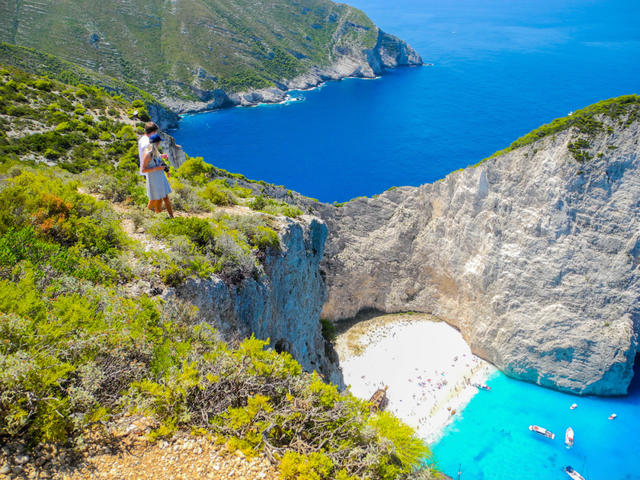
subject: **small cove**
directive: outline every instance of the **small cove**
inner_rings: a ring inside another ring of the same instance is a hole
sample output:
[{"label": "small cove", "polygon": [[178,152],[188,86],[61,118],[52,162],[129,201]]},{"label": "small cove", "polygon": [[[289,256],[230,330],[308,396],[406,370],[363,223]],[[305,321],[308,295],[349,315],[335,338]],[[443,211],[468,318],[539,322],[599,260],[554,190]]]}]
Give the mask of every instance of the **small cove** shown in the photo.
[{"label": "small cove", "polygon": [[[472,357],[460,334],[443,322],[433,323],[419,315],[384,315],[373,312],[364,312],[353,319],[338,323],[338,350],[345,374],[345,382],[356,396],[368,399],[376,388],[388,384],[389,408],[429,440],[436,461],[443,472],[454,478],[461,467],[460,479],[523,480],[547,479],[558,480],[568,478],[563,469],[570,464],[588,480],[607,478],[613,480],[639,479],[640,453],[635,446],[640,442],[640,432],[637,428],[640,409],[640,358],[636,358],[635,375],[627,396],[610,398],[582,397],[555,391],[512,379],[489,366],[486,373],[484,365],[472,381],[489,385],[492,391],[483,391],[470,387],[461,392],[457,398],[447,395],[448,403],[436,402],[441,408],[430,417],[431,397],[441,392],[430,387],[440,374],[454,383],[459,364],[451,359],[456,355],[460,361],[469,362]],[[556,433],[555,439],[549,440],[529,431],[528,426],[536,424]],[[441,425],[448,406],[458,411],[435,436],[430,425]],[[565,430],[571,426],[575,433],[575,445],[568,450],[564,443]],[[356,338],[362,338],[356,357],[345,353]],[[618,414],[616,420],[607,420],[612,413]],[[417,341],[418,345],[406,349],[406,345]],[[434,348],[439,351],[437,359],[432,356]],[[569,408],[574,402],[579,406],[573,410]]]}]

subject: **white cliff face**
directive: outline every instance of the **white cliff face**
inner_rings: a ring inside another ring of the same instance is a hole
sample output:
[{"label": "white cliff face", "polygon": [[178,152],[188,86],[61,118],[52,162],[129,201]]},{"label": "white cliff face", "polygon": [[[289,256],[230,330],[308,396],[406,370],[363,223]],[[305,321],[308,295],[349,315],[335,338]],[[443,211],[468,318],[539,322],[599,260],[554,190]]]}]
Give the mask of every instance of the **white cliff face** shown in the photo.
[{"label": "white cliff face", "polygon": [[488,360],[510,376],[560,390],[583,394],[624,395],[631,379],[640,326],[640,190],[639,123],[623,128],[616,122],[604,120],[614,131],[590,139],[592,160],[578,164],[566,147],[580,135],[572,129],[451,175],[433,184],[390,190],[373,199],[357,199],[340,208],[320,204],[317,209],[331,230],[322,266],[328,289],[328,298],[321,316],[334,320],[352,317],[360,310],[374,308],[385,312],[416,311],[432,313],[459,328],[475,353]]},{"label": "white cliff face", "polygon": [[237,285],[229,285],[217,277],[210,280],[191,278],[174,291],[177,296],[198,307],[200,320],[213,325],[227,341],[245,338],[255,334],[256,338],[270,339],[270,346],[279,351],[287,351],[308,371],[318,370],[329,381],[341,385],[342,379],[332,347],[326,344],[321,332],[320,313],[326,297],[325,285],[319,273],[319,264],[322,258],[327,229],[324,223],[315,217],[304,216],[295,221],[282,216],[283,224],[279,236],[282,247],[281,251],[267,256],[264,263],[265,275],[257,279],[252,278],[244,279]]}]

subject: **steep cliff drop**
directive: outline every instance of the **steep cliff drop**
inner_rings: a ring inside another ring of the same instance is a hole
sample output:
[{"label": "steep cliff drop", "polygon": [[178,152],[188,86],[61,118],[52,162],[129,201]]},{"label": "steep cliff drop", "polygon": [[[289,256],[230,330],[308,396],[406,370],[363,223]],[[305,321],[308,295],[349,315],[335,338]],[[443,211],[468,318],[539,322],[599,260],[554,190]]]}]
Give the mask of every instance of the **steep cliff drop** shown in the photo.
[{"label": "steep cliff drop", "polygon": [[322,335],[319,319],[322,306],[326,298],[325,285],[321,278],[318,267],[322,257],[328,227],[320,220],[310,216],[303,216],[296,221],[282,216],[279,235],[281,246],[281,252],[268,256],[264,261],[264,276],[257,278],[245,278],[238,282],[230,282],[214,276],[210,281],[191,277],[176,289],[168,290],[168,296],[176,295],[199,308],[199,319],[214,326],[226,341],[246,338],[253,334],[260,339],[270,339],[270,345],[278,351],[287,351],[308,371],[319,371],[326,380],[343,387],[342,376],[333,347]]},{"label": "steep cliff drop", "polygon": [[329,290],[322,316],[334,320],[345,319],[371,307],[385,312],[416,311],[431,313],[458,327],[474,352],[513,377],[575,394],[624,395],[632,377],[640,326],[640,208],[639,107],[636,96],[628,105],[622,104],[612,116],[599,114],[509,152],[431,184],[393,189],[373,198],[358,198],[339,208],[325,204],[316,207],[330,231],[321,268]]}]

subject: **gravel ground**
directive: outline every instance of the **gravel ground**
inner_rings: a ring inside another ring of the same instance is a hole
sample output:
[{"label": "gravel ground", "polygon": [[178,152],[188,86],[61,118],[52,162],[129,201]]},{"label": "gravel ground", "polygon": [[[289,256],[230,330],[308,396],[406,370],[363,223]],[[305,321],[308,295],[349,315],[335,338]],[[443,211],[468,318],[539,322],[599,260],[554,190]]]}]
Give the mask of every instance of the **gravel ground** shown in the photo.
[{"label": "gravel ground", "polygon": [[134,479],[160,479],[183,480],[201,479],[222,480],[275,480],[279,478],[277,471],[264,456],[248,458],[240,451],[230,452],[225,447],[206,438],[183,435],[170,440],[150,443],[141,436],[129,435],[107,444],[96,444],[67,448],[49,445],[28,449],[23,442],[15,441],[0,448],[0,480],[24,478],[62,480],[101,479],[117,480]]}]

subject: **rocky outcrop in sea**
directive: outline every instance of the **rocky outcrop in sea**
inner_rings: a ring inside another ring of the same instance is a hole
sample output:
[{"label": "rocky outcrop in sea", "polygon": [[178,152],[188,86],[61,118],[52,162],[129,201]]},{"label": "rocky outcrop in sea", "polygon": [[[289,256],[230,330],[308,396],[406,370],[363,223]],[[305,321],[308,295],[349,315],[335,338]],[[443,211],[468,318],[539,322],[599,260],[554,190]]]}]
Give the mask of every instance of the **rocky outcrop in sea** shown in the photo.
[{"label": "rocky outcrop in sea", "polygon": [[451,175],[433,184],[393,189],[373,198],[357,198],[340,208],[317,203],[316,212],[327,224],[330,231],[321,268],[329,293],[321,316],[333,320],[348,318],[367,308],[388,312],[414,311],[430,313],[459,328],[474,352],[513,377],[571,393],[590,395],[624,395],[632,377],[640,327],[640,162],[639,151],[640,123],[602,117],[602,132],[588,137],[572,128]]}]

